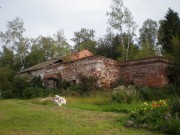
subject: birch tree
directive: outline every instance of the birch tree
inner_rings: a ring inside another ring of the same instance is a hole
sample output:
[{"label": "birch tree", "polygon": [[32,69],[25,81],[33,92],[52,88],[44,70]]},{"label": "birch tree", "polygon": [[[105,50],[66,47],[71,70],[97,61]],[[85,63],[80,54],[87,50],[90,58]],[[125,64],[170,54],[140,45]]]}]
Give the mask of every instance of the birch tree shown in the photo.
[{"label": "birch tree", "polygon": [[129,50],[131,42],[130,42],[133,37],[134,35],[135,37],[135,31],[137,27],[136,23],[133,21],[133,17],[131,11],[130,10],[126,8],[124,13],[125,15],[125,29],[127,36],[128,39],[127,40],[126,54],[125,57],[126,59],[125,60],[127,61],[129,57]]},{"label": "birch tree", "polygon": [[120,36],[121,40],[121,44],[123,48],[123,61],[128,60],[129,46],[131,45],[129,44],[125,46],[124,39],[124,38],[123,34],[128,33],[128,41],[132,36],[133,38],[135,31],[134,33],[136,26],[137,28],[135,21],[134,23],[132,15],[128,8],[125,7],[123,3],[123,0],[112,0],[112,3],[110,7],[111,11],[112,12],[107,12],[107,14],[109,17],[108,22],[112,28],[118,32]]}]

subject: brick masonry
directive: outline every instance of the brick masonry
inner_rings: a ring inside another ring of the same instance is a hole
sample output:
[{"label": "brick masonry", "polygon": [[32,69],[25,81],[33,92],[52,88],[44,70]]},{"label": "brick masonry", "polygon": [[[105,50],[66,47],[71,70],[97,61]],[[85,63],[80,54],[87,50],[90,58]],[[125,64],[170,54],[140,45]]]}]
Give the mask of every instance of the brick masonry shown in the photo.
[{"label": "brick masonry", "polygon": [[40,75],[42,79],[46,76],[51,75],[57,75],[62,78],[61,79],[69,81],[74,81],[77,83],[81,82],[80,81],[80,75],[91,76],[92,76],[98,79],[98,82],[97,82],[99,86],[109,87],[115,82],[119,79],[122,79],[127,82],[133,82],[135,85],[140,86],[150,86],[161,87],[167,84],[168,84],[167,71],[168,66],[170,62],[166,59],[162,57],[157,57],[145,59],[131,61],[120,63],[114,60],[105,57],[99,56],[100,57],[93,56],[89,56],[87,57],[86,57],[69,62],[52,64],[48,66],[34,70],[30,71],[24,70],[27,72],[20,72],[20,74],[29,74],[31,77]]},{"label": "brick masonry", "polygon": [[168,70],[168,65],[170,64],[169,60],[166,59],[162,57],[153,57],[155,58],[150,58],[138,60],[121,63],[120,76],[121,77],[126,81],[129,82],[133,82],[135,85],[140,86],[150,86],[161,87],[167,84],[168,84],[168,76],[167,78]]}]

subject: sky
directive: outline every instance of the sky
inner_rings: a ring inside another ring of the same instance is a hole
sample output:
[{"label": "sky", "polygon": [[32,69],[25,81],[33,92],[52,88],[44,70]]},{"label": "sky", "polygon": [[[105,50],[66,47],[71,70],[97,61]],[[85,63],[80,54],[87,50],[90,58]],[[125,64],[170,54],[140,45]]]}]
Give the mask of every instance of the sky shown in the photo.
[{"label": "sky", "polygon": [[[26,30],[25,32],[25,36],[35,38],[40,35],[45,36],[51,36],[61,29],[63,29],[66,37],[69,42],[73,35],[75,31],[80,31],[81,28],[94,29],[96,33],[97,38],[101,37],[106,34],[106,30],[109,26],[107,22],[108,18],[105,13],[110,10],[110,5],[112,1],[110,0],[0,0],[0,31],[6,31],[6,26],[8,21],[11,21],[17,17],[22,18],[24,22],[24,26]],[[161,19],[163,19],[170,6],[174,10],[180,14],[180,0],[124,0],[124,6],[128,8],[132,13],[134,17],[134,21],[138,24],[139,28],[140,28],[145,20],[149,18],[158,21]]]}]

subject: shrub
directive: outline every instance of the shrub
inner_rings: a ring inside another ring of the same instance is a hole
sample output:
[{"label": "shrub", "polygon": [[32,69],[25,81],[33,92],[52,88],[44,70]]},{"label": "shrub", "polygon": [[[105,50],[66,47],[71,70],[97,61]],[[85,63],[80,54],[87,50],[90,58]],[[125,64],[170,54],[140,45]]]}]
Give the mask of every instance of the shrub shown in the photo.
[{"label": "shrub", "polygon": [[132,81],[127,81],[123,78],[119,78],[118,80],[111,85],[111,88],[115,88],[122,85],[128,87],[130,85],[134,85],[134,82]]},{"label": "shrub", "polygon": [[179,87],[173,85],[169,85],[167,86],[166,86],[162,88],[148,87],[144,87],[138,88],[139,93],[141,97],[141,99],[148,101],[158,100],[163,99],[171,99],[169,98],[176,96],[174,95],[179,95],[180,97],[180,92]]},{"label": "shrub", "polygon": [[139,94],[134,86],[129,86],[127,87],[121,86],[114,88],[113,91],[111,98],[111,99],[113,102],[122,103],[128,103],[128,104],[133,102],[137,102],[140,101]]},{"label": "shrub", "polygon": [[13,98],[14,96],[13,92],[10,88],[9,90],[2,91],[2,97],[5,98]]},{"label": "shrub", "polygon": [[28,99],[33,98],[40,97],[44,97],[49,95],[49,91],[45,89],[41,88],[37,88],[30,87],[26,88],[23,92],[23,97]]},{"label": "shrub", "polygon": [[0,99],[2,96],[2,91],[0,89]]},{"label": "shrub", "polygon": [[35,76],[31,79],[30,84],[30,86],[33,87],[43,88],[43,84],[42,86],[43,83],[41,79],[41,76]]},{"label": "shrub", "polygon": [[78,96],[82,95],[82,92],[84,88],[83,86],[76,84],[77,85],[72,85],[72,86],[67,88],[67,90],[65,90],[64,95],[69,96]]},{"label": "shrub", "polygon": [[23,97],[23,90],[27,88],[29,85],[29,84],[26,80],[28,79],[25,77],[20,77],[16,76],[13,81],[13,93],[15,97]]},{"label": "shrub", "polygon": [[169,100],[171,108],[173,113],[176,113],[180,115],[180,97],[178,96],[173,97],[170,101]]},{"label": "shrub", "polygon": [[68,85],[70,84],[65,81],[65,84],[61,84],[62,87],[63,85],[67,87],[65,87],[66,89],[65,91],[63,88],[63,94],[67,96],[78,96],[89,95],[92,93],[90,92],[96,91],[100,89],[97,84],[97,79],[93,77],[89,76],[89,77],[87,76],[79,75],[80,77],[79,84],[74,84]]},{"label": "shrub", "polygon": [[69,82],[65,80],[60,80],[58,83],[58,88],[62,90],[66,90],[67,88],[71,86],[70,82]]},{"label": "shrub", "polygon": [[174,111],[172,106],[173,104],[173,102],[172,101],[164,100],[160,100],[158,101],[153,101],[149,103],[146,102],[140,106],[137,110],[131,113],[128,119],[128,121],[132,121],[133,124],[130,125],[133,127],[146,128],[156,130],[158,130],[165,133],[172,134],[180,134],[180,128],[179,113],[177,113],[179,110]]},{"label": "shrub", "polygon": [[85,93],[89,93],[91,91],[97,90],[99,88],[97,84],[97,78],[96,78],[92,76],[88,76],[80,75],[80,82],[79,86],[80,84],[80,89],[79,89],[81,94]]}]

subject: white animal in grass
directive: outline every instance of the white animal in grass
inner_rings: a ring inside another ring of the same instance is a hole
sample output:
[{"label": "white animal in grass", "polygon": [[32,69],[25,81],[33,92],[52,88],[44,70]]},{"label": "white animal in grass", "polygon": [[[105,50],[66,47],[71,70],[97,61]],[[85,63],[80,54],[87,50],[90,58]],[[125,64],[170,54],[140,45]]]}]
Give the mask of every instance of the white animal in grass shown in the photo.
[{"label": "white animal in grass", "polygon": [[66,102],[66,99],[57,95],[56,94],[54,98],[53,96],[53,102],[57,104],[59,105],[57,106],[62,106],[64,104],[65,106]]}]

